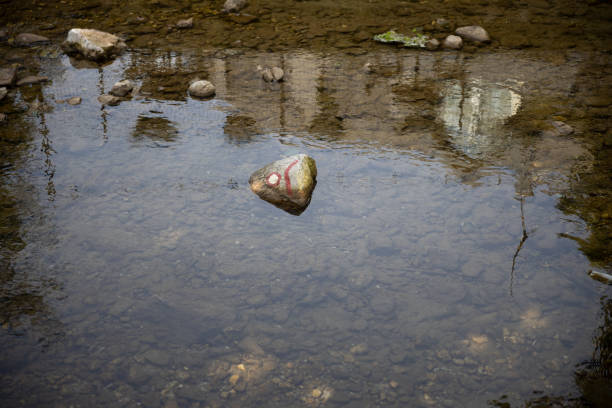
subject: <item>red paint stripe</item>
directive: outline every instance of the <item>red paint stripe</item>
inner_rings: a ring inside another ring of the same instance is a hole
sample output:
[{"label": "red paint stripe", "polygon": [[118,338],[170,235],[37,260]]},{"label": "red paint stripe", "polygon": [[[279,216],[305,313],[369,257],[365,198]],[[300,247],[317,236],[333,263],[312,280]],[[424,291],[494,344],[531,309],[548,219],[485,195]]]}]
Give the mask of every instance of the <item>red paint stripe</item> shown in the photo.
[{"label": "red paint stripe", "polygon": [[292,194],[291,183],[290,181],[289,172],[292,167],[299,162],[296,160],[293,162],[285,169],[284,174],[286,186],[287,193],[290,197]]}]

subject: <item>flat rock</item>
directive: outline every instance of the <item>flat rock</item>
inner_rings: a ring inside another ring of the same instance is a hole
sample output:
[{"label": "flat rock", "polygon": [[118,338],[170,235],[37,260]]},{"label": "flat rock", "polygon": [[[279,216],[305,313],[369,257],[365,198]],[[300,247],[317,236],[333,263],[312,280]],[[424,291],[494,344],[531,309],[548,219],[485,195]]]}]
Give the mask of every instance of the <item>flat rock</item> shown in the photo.
[{"label": "flat rock", "polygon": [[442,44],[443,48],[449,49],[453,49],[457,50],[462,48],[463,44],[461,37],[454,35],[448,35],[444,40]]},{"label": "flat rock", "polygon": [[215,95],[216,91],[215,87],[211,82],[204,80],[198,80],[190,84],[188,90],[189,94],[194,97],[205,98]]},{"label": "flat rock", "polygon": [[0,68],[0,86],[5,87],[13,85],[16,79],[17,68],[13,67],[8,67],[10,68]]},{"label": "flat rock", "polygon": [[222,11],[226,13],[230,13],[231,12],[235,13],[245,8],[248,4],[247,0],[227,0],[224,4]]},{"label": "flat rock", "polygon": [[118,37],[109,33],[93,29],[86,29],[74,28],[69,31],[66,39],[62,45],[67,53],[77,53],[91,60],[104,60],[118,55],[126,48],[126,44]]},{"label": "flat rock", "polygon": [[121,102],[121,98],[118,97],[113,95],[105,94],[98,97],[98,101],[104,105],[115,106],[117,105]]},{"label": "flat rock", "polygon": [[80,97],[71,97],[73,98],[69,98],[66,102],[71,105],[78,105],[82,102],[82,98]]},{"label": "flat rock", "polygon": [[31,46],[43,44],[47,43],[50,41],[47,37],[35,34],[29,33],[20,33],[15,38],[15,45],[20,46]]},{"label": "flat rock", "polygon": [[298,154],[280,160],[267,165],[253,173],[249,179],[250,189],[262,199],[294,215],[300,215],[310,204],[312,193],[316,184],[317,170],[315,160],[304,154]]},{"label": "flat rock", "polygon": [[232,14],[234,13],[230,14],[229,14],[227,18],[233,22],[239,24],[244,24],[242,25],[250,24],[250,23],[258,21],[258,17],[254,15],[244,13],[236,14]]},{"label": "flat rock", "polygon": [[16,85],[19,86],[27,85],[31,85],[49,81],[49,78],[44,76],[27,76],[17,81]]},{"label": "flat rock", "polygon": [[176,27],[179,29],[188,29],[193,27],[193,17],[192,17],[188,19],[179,20],[176,24]]},{"label": "flat rock", "polygon": [[490,42],[490,37],[486,30],[480,26],[475,25],[471,26],[458,27],[454,32],[459,36],[468,41],[477,42]]},{"label": "flat rock", "polygon": [[128,80],[123,80],[115,83],[112,88],[109,92],[109,94],[120,97],[124,97],[133,90],[135,85],[132,81]]},{"label": "flat rock", "polygon": [[8,92],[6,88],[4,87],[0,87],[0,101],[2,101],[6,96]]}]

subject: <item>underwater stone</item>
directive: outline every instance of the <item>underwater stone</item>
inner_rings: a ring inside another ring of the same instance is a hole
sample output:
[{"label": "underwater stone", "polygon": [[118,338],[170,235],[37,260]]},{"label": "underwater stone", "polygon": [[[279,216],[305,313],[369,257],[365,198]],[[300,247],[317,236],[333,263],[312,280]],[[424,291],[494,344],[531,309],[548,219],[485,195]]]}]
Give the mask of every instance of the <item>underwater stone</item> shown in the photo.
[{"label": "underwater stone", "polygon": [[14,84],[16,77],[17,71],[15,67],[11,67],[7,68],[0,68],[0,86],[4,87],[6,86],[10,86]]},{"label": "underwater stone", "polygon": [[49,38],[40,35],[29,33],[21,33],[15,37],[15,45],[20,46],[30,46],[42,44],[50,42]]},{"label": "underwater stone", "polygon": [[297,154],[269,164],[253,173],[249,179],[250,189],[262,199],[294,215],[299,215],[308,207],[316,182],[317,170],[315,160],[304,154]]},{"label": "underwater stone", "polygon": [[91,60],[102,60],[110,58],[119,54],[126,48],[126,44],[118,37],[109,33],[93,29],[84,29],[74,28],[69,31],[66,39],[63,44],[64,50],[68,53],[78,53]]}]

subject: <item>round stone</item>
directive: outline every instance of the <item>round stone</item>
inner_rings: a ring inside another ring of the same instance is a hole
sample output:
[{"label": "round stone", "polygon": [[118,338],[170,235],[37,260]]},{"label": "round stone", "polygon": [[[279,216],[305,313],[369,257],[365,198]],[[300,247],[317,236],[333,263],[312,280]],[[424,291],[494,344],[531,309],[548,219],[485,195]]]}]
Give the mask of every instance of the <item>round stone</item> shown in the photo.
[{"label": "round stone", "polygon": [[190,85],[188,90],[190,95],[196,97],[204,98],[209,97],[215,95],[216,91],[214,86],[211,82],[204,80],[199,80],[194,82]]}]

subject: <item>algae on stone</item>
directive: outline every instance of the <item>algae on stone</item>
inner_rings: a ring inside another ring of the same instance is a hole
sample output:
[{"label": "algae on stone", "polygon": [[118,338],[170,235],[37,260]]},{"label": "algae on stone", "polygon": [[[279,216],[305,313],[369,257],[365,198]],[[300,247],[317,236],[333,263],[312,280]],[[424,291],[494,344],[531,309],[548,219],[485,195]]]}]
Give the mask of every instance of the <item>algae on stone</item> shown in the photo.
[{"label": "algae on stone", "polygon": [[397,31],[391,30],[374,36],[373,39],[378,42],[394,44],[401,44],[406,47],[417,48],[426,48],[426,43],[430,38],[426,35],[416,31],[414,28],[413,33],[415,35],[409,36],[395,32]]}]

